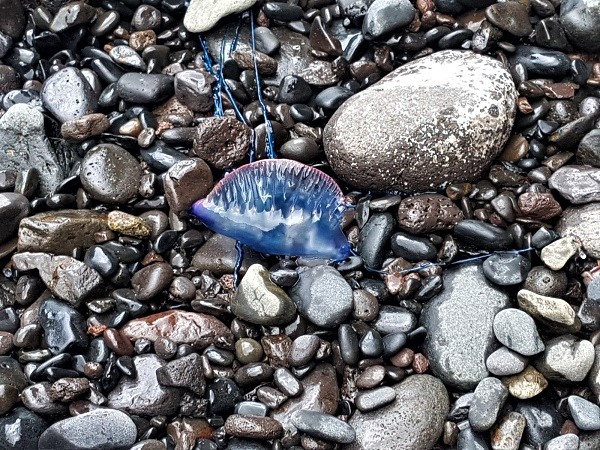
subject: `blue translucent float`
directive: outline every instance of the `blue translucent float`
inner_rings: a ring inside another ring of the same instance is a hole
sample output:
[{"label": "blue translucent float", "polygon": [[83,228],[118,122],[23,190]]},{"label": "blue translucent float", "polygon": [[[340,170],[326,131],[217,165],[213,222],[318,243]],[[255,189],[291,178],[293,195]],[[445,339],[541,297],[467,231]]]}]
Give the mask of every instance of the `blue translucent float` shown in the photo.
[{"label": "blue translucent float", "polygon": [[345,210],[342,191],[333,179],[317,169],[292,160],[280,159],[269,159],[251,163],[234,170],[223,178],[206,198],[198,200],[192,207],[191,213],[203,222],[209,229],[229,237],[259,252],[273,255],[314,257],[336,260],[346,259],[351,253],[351,248],[341,228],[341,223]]}]

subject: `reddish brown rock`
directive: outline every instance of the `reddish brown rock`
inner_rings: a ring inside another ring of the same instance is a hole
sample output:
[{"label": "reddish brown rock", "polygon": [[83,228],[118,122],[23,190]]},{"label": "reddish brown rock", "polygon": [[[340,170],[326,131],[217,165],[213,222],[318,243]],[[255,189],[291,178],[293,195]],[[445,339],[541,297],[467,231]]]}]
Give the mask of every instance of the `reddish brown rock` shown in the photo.
[{"label": "reddish brown rock", "polygon": [[201,122],[196,129],[196,134],[193,147],[195,154],[209,163],[218,169],[226,169],[243,160],[250,147],[252,130],[246,125],[232,117],[208,117]]},{"label": "reddish brown rock", "polygon": [[260,439],[275,439],[280,437],[283,433],[283,427],[278,421],[269,417],[253,416],[249,415],[233,414],[228,417],[225,423],[225,429],[226,433],[232,436],[243,438]]},{"label": "reddish brown rock", "polygon": [[537,220],[548,220],[558,216],[562,213],[562,209],[560,205],[556,200],[551,193],[532,193],[526,192],[521,195],[518,200],[518,205],[524,217]]},{"label": "reddish brown rock", "polygon": [[194,202],[206,196],[213,185],[213,178],[212,173],[208,165],[202,160],[198,158],[191,158],[179,162],[172,166],[168,171],[164,180],[165,197],[173,213],[178,214],[189,209]]},{"label": "reddish brown rock", "polygon": [[206,314],[176,310],[172,310],[133,320],[124,325],[120,331],[132,341],[142,338],[154,341],[160,337],[166,337],[178,344],[188,344],[198,349],[202,349],[211,344],[224,348],[233,349],[234,337],[230,330],[220,321],[214,317]]},{"label": "reddish brown rock", "polygon": [[64,122],[61,127],[61,134],[65,139],[76,142],[80,142],[90,138],[101,134],[110,128],[110,123],[107,117],[101,113],[93,113],[71,120]]},{"label": "reddish brown rock", "polygon": [[259,73],[266,76],[275,74],[277,71],[277,61],[264,53],[256,51],[254,56],[252,51],[248,48],[245,49],[237,50],[233,52],[232,56],[238,65],[242,70],[254,70],[254,57],[256,57],[256,63]]},{"label": "reddish brown rock", "polygon": [[461,210],[448,198],[444,196],[436,194],[423,194],[406,198],[400,203],[398,211],[398,224],[401,229],[415,234],[426,233],[443,230],[447,230],[453,228],[463,217]]}]

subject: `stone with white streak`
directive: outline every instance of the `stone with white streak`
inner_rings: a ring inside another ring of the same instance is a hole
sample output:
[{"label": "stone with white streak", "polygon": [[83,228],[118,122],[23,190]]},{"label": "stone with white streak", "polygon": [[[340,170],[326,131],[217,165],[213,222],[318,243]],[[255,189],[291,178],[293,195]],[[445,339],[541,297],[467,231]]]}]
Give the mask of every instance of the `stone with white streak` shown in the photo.
[{"label": "stone with white streak", "polygon": [[249,8],[255,4],[257,0],[192,0],[187,10],[184,20],[184,25],[187,30],[194,33],[199,33],[207,31],[214,27],[219,20],[231,14],[241,12]]}]

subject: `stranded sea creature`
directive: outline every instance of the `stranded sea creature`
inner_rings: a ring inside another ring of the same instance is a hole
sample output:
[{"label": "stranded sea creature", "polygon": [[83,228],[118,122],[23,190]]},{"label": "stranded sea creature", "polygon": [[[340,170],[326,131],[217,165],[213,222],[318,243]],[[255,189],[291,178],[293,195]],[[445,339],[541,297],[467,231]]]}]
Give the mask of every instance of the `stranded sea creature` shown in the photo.
[{"label": "stranded sea creature", "polygon": [[199,200],[192,206],[191,213],[202,221],[209,229],[229,237],[261,253],[285,256],[302,256],[341,260],[350,256],[351,248],[341,228],[341,222],[346,208],[341,190],[334,180],[319,170],[292,160],[280,159],[266,159],[247,164],[231,172],[220,181],[206,198]]}]

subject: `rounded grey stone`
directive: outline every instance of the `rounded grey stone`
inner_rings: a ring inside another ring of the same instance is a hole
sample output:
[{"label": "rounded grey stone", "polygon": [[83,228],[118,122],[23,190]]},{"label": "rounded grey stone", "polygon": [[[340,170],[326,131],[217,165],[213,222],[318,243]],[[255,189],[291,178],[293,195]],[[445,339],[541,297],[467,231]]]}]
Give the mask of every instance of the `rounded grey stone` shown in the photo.
[{"label": "rounded grey stone", "polygon": [[496,338],[507,347],[525,356],[531,356],[542,352],[545,348],[537,330],[536,325],[532,317],[519,309],[509,308],[498,313],[494,319],[493,327]]},{"label": "rounded grey stone", "polygon": [[481,432],[488,430],[493,426],[497,419],[500,411],[508,397],[508,388],[498,379],[493,377],[483,378],[475,389],[473,400],[469,412],[468,418],[473,430]]},{"label": "rounded grey stone", "polygon": [[553,339],[546,342],[546,348],[543,354],[538,357],[534,362],[534,366],[549,380],[561,382],[579,382],[585,379],[593,364],[595,357],[594,346],[590,341],[581,339],[569,334],[567,334]]},{"label": "rounded grey stone", "polygon": [[375,410],[394,401],[396,397],[396,391],[391,387],[385,386],[378,388],[360,392],[355,399],[355,404],[358,410],[364,413]]},{"label": "rounded grey stone", "polygon": [[591,203],[584,206],[567,208],[563,213],[555,229],[562,237],[571,236],[575,236],[579,238],[586,253],[593,258],[600,258],[600,203]]},{"label": "rounded grey stone", "polygon": [[544,445],[544,450],[579,450],[579,438],[577,435],[570,433],[553,438]]},{"label": "rounded grey stone", "polygon": [[580,430],[589,431],[593,431],[600,430],[600,407],[597,405],[576,395],[572,395],[568,397],[568,406],[575,423]]},{"label": "rounded grey stone", "polygon": [[363,189],[384,190],[426,190],[452,180],[469,181],[477,179],[489,166],[508,138],[514,118],[517,93],[510,75],[498,61],[470,52],[447,50],[414,61],[404,65],[375,84],[347,100],[336,112],[325,127],[323,140],[325,152],[334,172],[350,185]]},{"label": "rounded grey stone", "polygon": [[364,413],[356,411],[348,423],[356,430],[356,441],[342,448],[345,450],[370,450],[375,448],[401,450],[426,449],[431,449],[441,434],[449,406],[448,395],[445,387],[441,381],[430,375],[413,375],[393,387],[397,397],[394,402],[375,411]]},{"label": "rounded grey stone", "polygon": [[127,450],[136,442],[137,429],[132,419],[126,414],[120,411],[109,409],[97,409],[79,415],[62,420],[51,425],[41,436],[39,442],[39,450],[73,449],[84,450]]},{"label": "rounded grey stone", "polygon": [[592,202],[600,200],[600,168],[576,165],[568,165],[560,168],[551,176],[548,182],[549,187],[558,191],[561,195],[572,203],[576,204],[580,204]]},{"label": "rounded grey stone", "polygon": [[509,296],[486,279],[480,264],[467,264],[444,271],[444,289],[424,306],[420,322],[427,328],[428,333],[424,343],[424,350],[429,361],[432,372],[446,383],[461,390],[469,390],[474,388],[478,382],[487,376],[486,360],[497,345],[493,331],[493,320],[497,313],[509,305]]},{"label": "rounded grey stone", "polygon": [[513,351],[506,347],[502,347],[490,354],[486,361],[486,367],[491,373],[497,376],[507,376],[516,374],[522,372],[527,366],[528,362],[527,358]]}]

